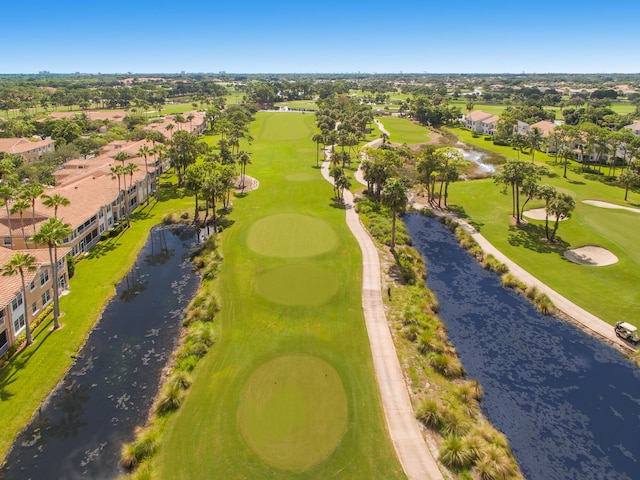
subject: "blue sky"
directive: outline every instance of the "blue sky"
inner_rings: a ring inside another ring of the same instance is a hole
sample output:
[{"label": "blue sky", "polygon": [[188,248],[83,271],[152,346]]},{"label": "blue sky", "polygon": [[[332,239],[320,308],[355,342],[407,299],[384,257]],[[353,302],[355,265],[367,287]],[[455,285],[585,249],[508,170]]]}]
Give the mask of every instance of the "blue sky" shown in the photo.
[{"label": "blue sky", "polygon": [[424,0],[388,1],[317,0],[313,2],[230,0],[86,1],[2,0],[0,73],[68,72],[137,73],[209,72],[258,73],[343,73],[350,72],[387,73],[407,72],[452,73],[636,73],[640,72],[640,2],[627,0],[600,4],[595,7],[584,1],[565,0],[511,1]]}]

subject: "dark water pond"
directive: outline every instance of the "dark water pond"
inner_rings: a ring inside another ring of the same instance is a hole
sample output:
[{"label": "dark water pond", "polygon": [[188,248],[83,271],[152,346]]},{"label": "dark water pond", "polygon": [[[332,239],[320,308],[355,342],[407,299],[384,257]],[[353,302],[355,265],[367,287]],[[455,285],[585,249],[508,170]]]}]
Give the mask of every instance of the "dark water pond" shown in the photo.
[{"label": "dark water pond", "polygon": [[440,304],[440,316],[447,325],[450,339],[457,349],[468,375],[479,380],[484,390],[483,410],[493,424],[507,435],[515,455],[526,477],[530,479],[640,479],[640,376],[637,369],[618,352],[566,322],[541,315],[521,296],[501,286],[499,276],[481,268],[475,260],[460,247],[452,233],[437,220],[417,214],[405,216],[405,222],[417,247],[427,262],[428,286],[437,294]]},{"label": "dark water pond", "polygon": [[98,324],[91,333],[69,372],[44,403],[24,432],[19,435],[0,475],[0,479],[113,479],[123,473],[119,466],[119,454],[122,444],[132,440],[135,427],[143,424],[157,391],[161,372],[178,340],[181,323],[182,312],[197,290],[199,279],[193,272],[188,257],[189,250],[197,240],[196,229],[157,227],[152,232],[133,269],[116,287],[117,295],[107,306]]}]

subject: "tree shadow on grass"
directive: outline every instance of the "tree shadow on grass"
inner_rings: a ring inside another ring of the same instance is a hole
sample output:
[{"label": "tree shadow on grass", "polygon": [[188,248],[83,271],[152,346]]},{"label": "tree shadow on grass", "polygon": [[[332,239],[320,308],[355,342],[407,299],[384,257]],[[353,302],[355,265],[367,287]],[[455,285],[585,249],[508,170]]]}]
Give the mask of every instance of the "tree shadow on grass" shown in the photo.
[{"label": "tree shadow on grass", "polygon": [[85,258],[90,259],[94,259],[102,257],[113,251],[117,249],[121,244],[112,239],[104,242],[100,242],[90,249],[87,253]]},{"label": "tree shadow on grass", "polygon": [[465,210],[463,206],[458,205],[454,204],[447,205],[447,210],[453,213],[459,218],[463,219],[477,231],[480,232],[482,227],[484,226],[484,223],[471,219]]},{"label": "tree shadow on grass", "polygon": [[33,334],[34,343],[28,347],[24,347],[12,357],[0,371],[0,400],[4,401],[8,400],[16,394],[7,389],[13,383],[14,383],[20,371],[24,369],[40,348],[54,332],[51,328],[54,319],[51,319],[42,323]]},{"label": "tree shadow on grass", "polygon": [[[530,223],[526,225],[511,225],[509,228],[508,241],[511,246],[520,246],[536,252],[545,254],[556,253],[562,256],[564,251],[569,248],[569,244],[556,236],[553,242],[547,242],[545,234],[545,229],[544,225],[538,225]],[[552,224],[549,228],[552,229]]]}]

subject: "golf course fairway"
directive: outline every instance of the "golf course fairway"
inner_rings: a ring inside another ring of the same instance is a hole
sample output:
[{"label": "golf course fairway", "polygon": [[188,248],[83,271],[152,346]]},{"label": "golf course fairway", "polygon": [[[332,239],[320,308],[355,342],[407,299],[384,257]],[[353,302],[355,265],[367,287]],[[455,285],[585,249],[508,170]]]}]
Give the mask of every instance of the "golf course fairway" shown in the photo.
[{"label": "golf course fairway", "polygon": [[332,205],[332,189],[315,166],[314,115],[290,113],[258,113],[251,129],[253,143],[242,147],[253,155],[246,172],[260,182],[259,188],[233,200],[232,225],[220,235],[220,247],[224,260],[217,284],[220,311],[216,319],[219,339],[197,367],[187,399],[168,424],[156,459],[160,478],[193,479],[256,479],[260,478],[313,479],[405,478],[385,426],[361,304],[362,259],[359,247],[345,223],[345,210]]}]

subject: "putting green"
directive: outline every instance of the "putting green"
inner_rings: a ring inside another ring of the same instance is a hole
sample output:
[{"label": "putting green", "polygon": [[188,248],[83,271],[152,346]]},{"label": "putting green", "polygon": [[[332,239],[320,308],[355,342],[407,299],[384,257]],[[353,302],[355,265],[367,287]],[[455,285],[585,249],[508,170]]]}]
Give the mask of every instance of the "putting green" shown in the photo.
[{"label": "putting green", "polygon": [[250,249],[257,253],[267,256],[285,258],[303,257],[317,255],[334,249],[338,243],[337,235],[328,222],[310,216],[295,214],[279,214],[266,217],[259,220],[252,225],[248,234],[247,243]]},{"label": "putting green", "polygon": [[268,464],[284,470],[303,471],[327,458],[340,442],[346,428],[347,418],[347,397],[341,380],[337,372],[330,364],[314,356],[303,354],[294,354],[279,357],[259,366],[249,378],[241,395],[238,412],[238,424],[243,437],[252,449]]},{"label": "putting green", "polygon": [[311,181],[317,178],[314,175],[306,173],[296,173],[294,174],[289,174],[284,176],[285,179],[291,181],[296,181],[300,182]]},{"label": "putting green", "polygon": [[256,290],[259,295],[273,302],[285,305],[315,305],[323,303],[333,296],[338,290],[339,282],[335,274],[331,271],[311,265],[292,264],[271,269],[259,277],[256,284]]}]

